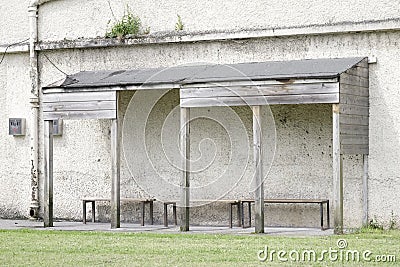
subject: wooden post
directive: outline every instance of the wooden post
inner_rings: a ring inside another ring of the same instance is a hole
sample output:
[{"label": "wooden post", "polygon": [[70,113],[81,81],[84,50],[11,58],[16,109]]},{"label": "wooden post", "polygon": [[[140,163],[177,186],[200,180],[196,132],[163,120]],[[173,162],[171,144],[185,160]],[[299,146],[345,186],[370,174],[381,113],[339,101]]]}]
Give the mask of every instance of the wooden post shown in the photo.
[{"label": "wooden post", "polygon": [[45,175],[44,184],[44,227],[53,227],[53,120],[46,120],[44,123],[44,177]]},{"label": "wooden post", "polygon": [[363,201],[363,224],[366,225],[368,224],[368,155],[364,153],[363,158]]},{"label": "wooden post", "polygon": [[262,135],[261,112],[261,106],[252,106],[253,116],[253,143],[254,153],[255,173],[254,177],[255,193],[255,233],[264,233],[264,191],[263,182],[262,159]]},{"label": "wooden post", "polygon": [[119,130],[118,119],[112,119],[111,132],[111,154],[112,174],[111,203],[111,227],[112,229],[120,227],[120,139]]},{"label": "wooden post", "polygon": [[181,116],[180,121],[181,125],[180,130],[181,154],[182,158],[182,169],[181,192],[181,222],[180,231],[189,231],[189,217],[190,195],[190,129],[189,125],[190,117],[190,108],[181,108],[180,111]]},{"label": "wooden post", "polygon": [[340,149],[340,123],[339,117],[340,109],[339,104],[332,104],[333,130],[333,187],[334,199],[333,203],[334,209],[334,234],[343,234],[343,160]]}]

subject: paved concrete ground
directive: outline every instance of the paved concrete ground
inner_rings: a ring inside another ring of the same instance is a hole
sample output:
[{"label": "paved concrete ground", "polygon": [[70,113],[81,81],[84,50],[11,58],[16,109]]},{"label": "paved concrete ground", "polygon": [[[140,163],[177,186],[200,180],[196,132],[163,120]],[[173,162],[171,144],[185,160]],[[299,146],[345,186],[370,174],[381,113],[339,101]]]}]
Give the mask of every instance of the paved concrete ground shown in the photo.
[{"label": "paved concrete ground", "polygon": [[[55,230],[72,231],[93,231],[116,232],[131,232],[164,233],[175,233],[188,234],[179,232],[179,227],[173,226],[165,227],[162,225],[149,225],[141,226],[137,224],[125,223],[121,223],[121,228],[117,229],[110,229],[110,223],[97,223],[88,222],[86,225],[81,222],[59,221],[54,222],[54,227],[46,228],[43,227],[43,222],[39,221],[23,220],[0,220],[0,229],[14,230],[21,229]],[[332,235],[334,231],[331,229],[323,231],[317,228],[297,228],[265,227],[265,234],[289,236],[317,236]],[[254,233],[254,227],[248,228],[234,227],[232,228],[220,226],[219,227],[213,226],[191,226],[188,233],[197,234],[250,234]]]}]

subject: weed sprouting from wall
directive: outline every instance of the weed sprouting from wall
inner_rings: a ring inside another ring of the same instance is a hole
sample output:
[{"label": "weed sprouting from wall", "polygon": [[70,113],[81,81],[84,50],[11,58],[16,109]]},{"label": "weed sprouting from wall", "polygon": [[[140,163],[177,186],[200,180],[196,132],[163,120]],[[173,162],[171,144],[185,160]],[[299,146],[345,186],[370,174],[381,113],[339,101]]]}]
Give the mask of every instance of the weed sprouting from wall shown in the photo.
[{"label": "weed sprouting from wall", "polygon": [[180,15],[177,15],[178,19],[177,23],[175,25],[175,30],[178,31],[182,31],[184,27],[184,24],[183,23]]},{"label": "weed sprouting from wall", "polygon": [[109,28],[110,28],[106,33],[106,37],[109,38],[119,38],[121,39],[129,35],[133,35],[133,36],[137,35],[141,33],[141,28],[142,26],[140,18],[134,15],[129,7],[130,6],[127,6],[125,12],[124,10],[124,14],[120,20],[117,20],[110,26],[111,21],[109,21]]}]

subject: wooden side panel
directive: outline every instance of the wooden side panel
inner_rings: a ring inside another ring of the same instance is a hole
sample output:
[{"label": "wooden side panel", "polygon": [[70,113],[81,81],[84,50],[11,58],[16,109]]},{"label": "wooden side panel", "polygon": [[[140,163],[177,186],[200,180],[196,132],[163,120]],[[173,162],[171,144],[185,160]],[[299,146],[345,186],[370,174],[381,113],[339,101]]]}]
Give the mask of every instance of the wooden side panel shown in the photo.
[{"label": "wooden side panel", "polygon": [[219,106],[240,106],[247,105],[251,106],[281,104],[300,104],[323,103],[339,103],[339,84],[336,82],[311,82],[304,81],[304,84],[295,82],[270,84],[253,85],[233,86],[229,87],[225,86],[218,86],[211,84],[207,87],[186,88],[182,88],[180,92],[181,100],[181,107],[196,107]]},{"label": "wooden side panel", "polygon": [[354,67],[348,70],[344,73],[340,75],[340,134],[341,154],[368,154],[369,148],[369,80],[367,59],[365,59]]},{"label": "wooden side panel", "polygon": [[43,115],[43,119],[47,120],[64,119],[116,119],[117,114],[116,91],[111,92],[82,92],[64,93],[44,94],[42,99]]}]

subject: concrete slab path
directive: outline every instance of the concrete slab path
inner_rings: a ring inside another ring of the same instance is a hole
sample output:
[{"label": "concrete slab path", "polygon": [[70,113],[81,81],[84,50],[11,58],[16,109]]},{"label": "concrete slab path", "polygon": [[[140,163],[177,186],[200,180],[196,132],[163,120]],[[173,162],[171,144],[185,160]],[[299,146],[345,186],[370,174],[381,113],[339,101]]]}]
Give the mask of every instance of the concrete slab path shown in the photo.
[{"label": "concrete slab path", "polygon": [[[0,229],[12,230],[25,229],[50,230],[71,231],[89,231],[112,232],[132,232],[155,233],[159,233],[194,234],[231,234],[235,235],[246,234],[254,234],[254,227],[248,228],[235,227],[231,228],[222,226],[191,226],[189,232],[180,232],[179,227],[173,226],[166,227],[162,225],[150,225],[140,226],[139,224],[125,223],[121,223],[121,228],[115,229],[110,229],[110,223],[102,223],[100,222],[83,224],[82,222],[64,221],[58,221],[54,222],[54,227],[46,228],[43,227],[43,222],[39,221],[25,220],[18,220],[2,219],[0,222]],[[318,228],[298,228],[276,227],[265,227],[265,234],[288,236],[325,236],[333,234],[333,229],[323,231]]]}]

